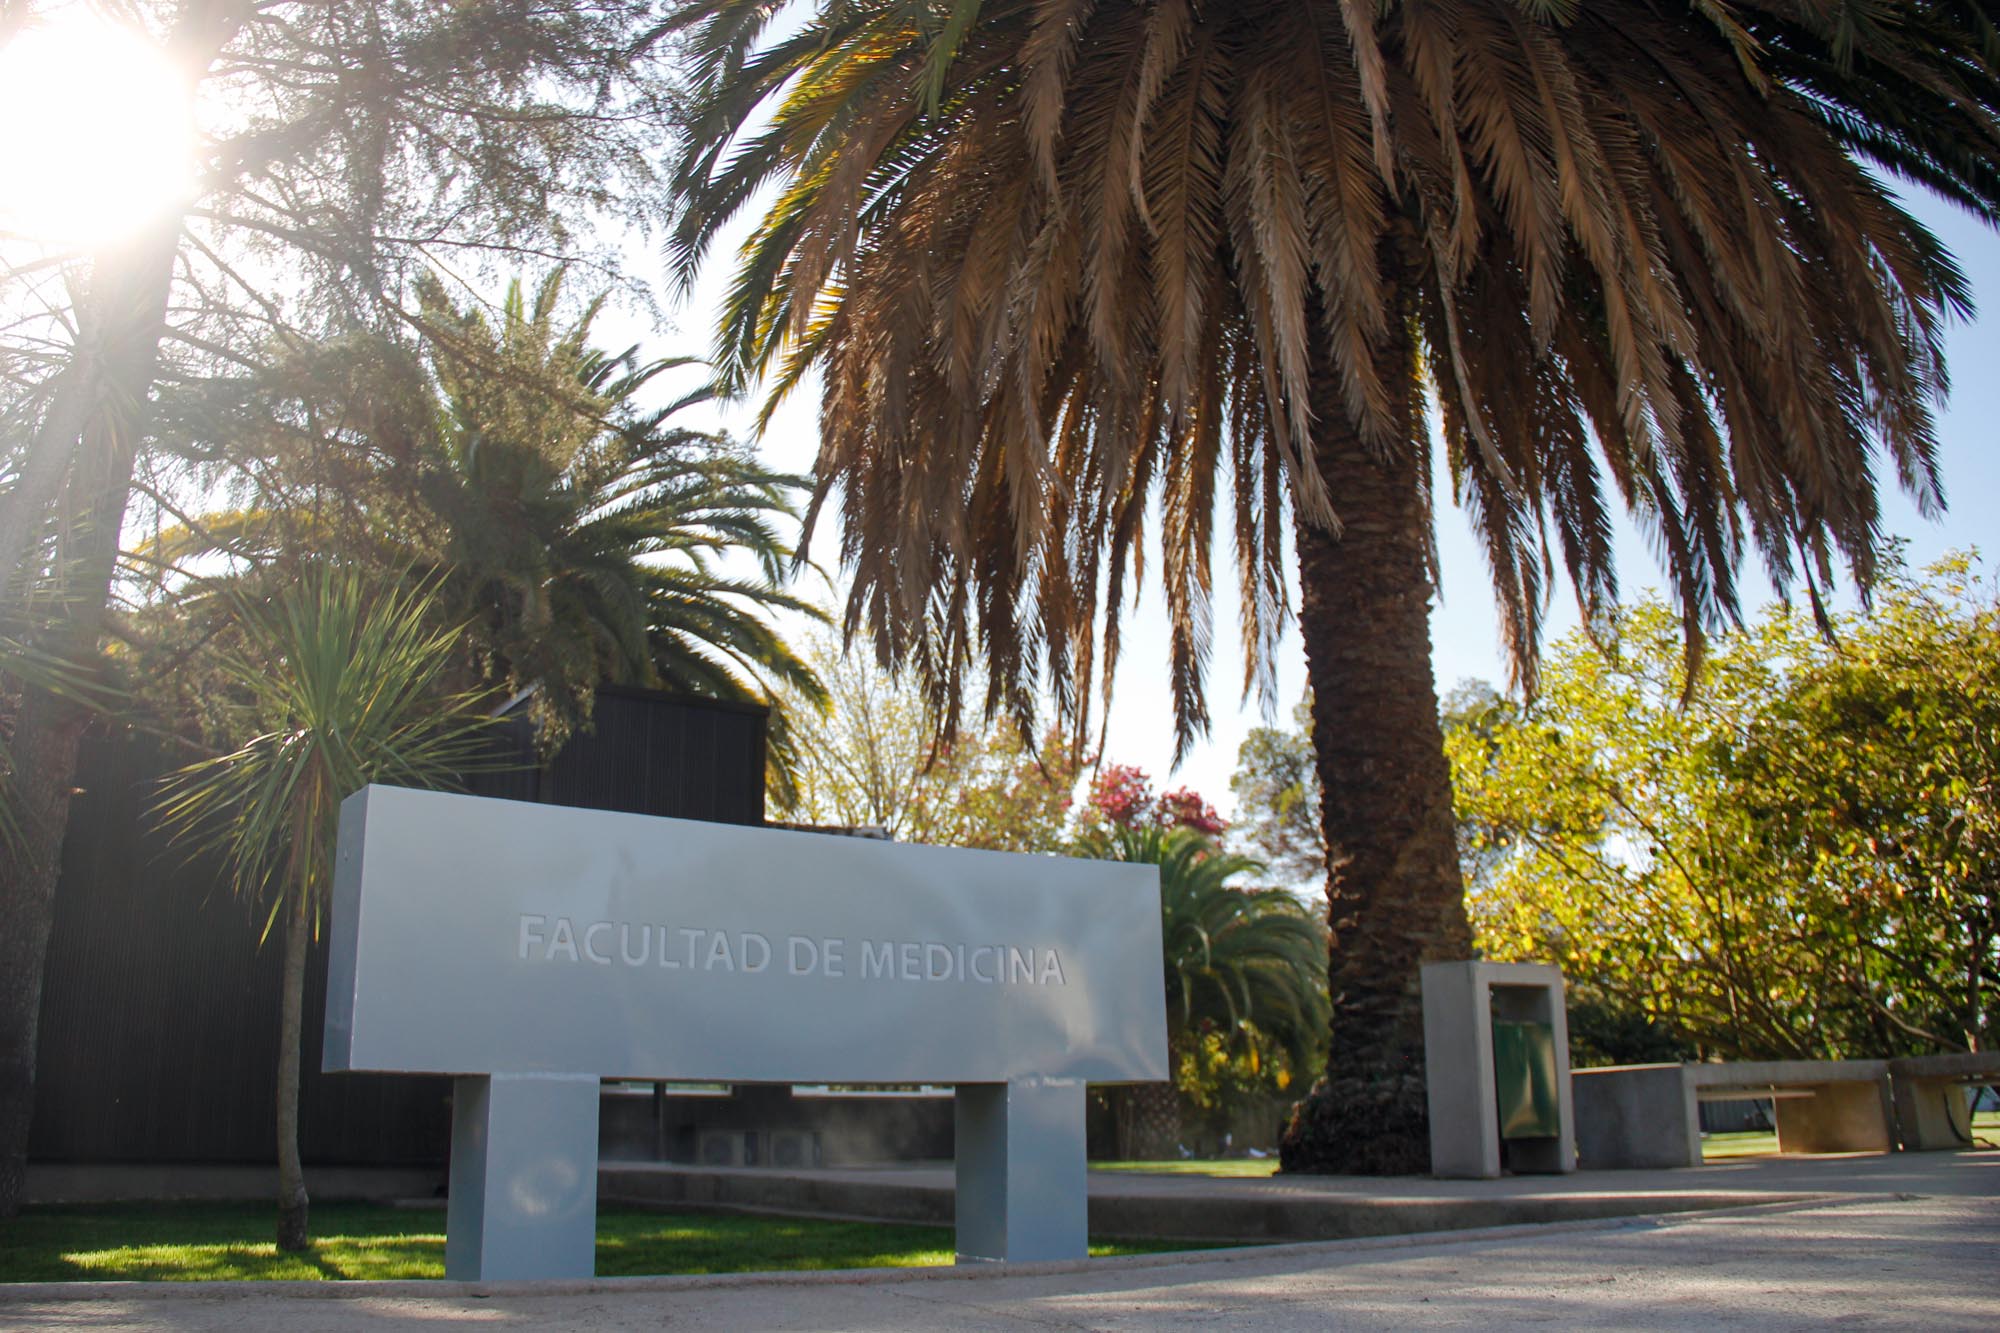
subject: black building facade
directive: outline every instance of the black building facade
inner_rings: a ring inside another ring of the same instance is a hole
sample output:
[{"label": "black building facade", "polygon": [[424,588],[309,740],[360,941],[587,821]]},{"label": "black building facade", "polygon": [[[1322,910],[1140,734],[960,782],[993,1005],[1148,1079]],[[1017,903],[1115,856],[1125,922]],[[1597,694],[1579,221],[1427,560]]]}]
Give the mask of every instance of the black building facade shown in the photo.
[{"label": "black building facade", "polygon": [[[115,731],[86,741],[65,847],[43,997],[31,1163],[253,1165],[274,1162],[275,1086],[280,999],[280,951],[275,935],[260,947],[265,913],[233,896],[213,865],[189,860],[157,831],[147,813],[176,758],[151,738]],[[503,722],[500,741],[517,767],[474,780],[475,793],[511,799],[744,824],[764,821],[765,710],[633,690],[601,690],[591,732],[574,737],[549,763],[536,764],[532,733],[524,717]],[[311,952],[307,985],[301,1114],[302,1151],[308,1166],[440,1166],[449,1154],[448,1078],[319,1073],[327,965],[323,940]]]}]

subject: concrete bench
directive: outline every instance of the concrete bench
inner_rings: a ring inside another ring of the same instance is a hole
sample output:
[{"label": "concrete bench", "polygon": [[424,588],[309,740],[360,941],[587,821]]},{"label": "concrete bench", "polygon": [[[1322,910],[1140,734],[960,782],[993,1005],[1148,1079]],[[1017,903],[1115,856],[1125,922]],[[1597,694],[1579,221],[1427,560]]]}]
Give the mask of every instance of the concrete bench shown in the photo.
[{"label": "concrete bench", "polygon": [[1698,1102],[1765,1098],[1773,1102],[1781,1153],[1887,1151],[1895,1146],[1887,1060],[1818,1061],[1817,1060],[1637,1065],[1572,1071],[1579,1163],[1586,1169],[1665,1168],[1701,1165]]},{"label": "concrete bench", "polygon": [[1895,1146],[1887,1060],[1790,1060],[1687,1065],[1699,1101],[1772,1099],[1780,1153],[1813,1153],[1890,1150]]},{"label": "concrete bench", "polygon": [[1894,1110],[1900,1145],[1906,1151],[1946,1150],[1973,1146],[1970,1100],[1965,1089],[1970,1085],[2000,1083],[2000,1052],[1969,1052],[1895,1059],[1888,1062]]}]

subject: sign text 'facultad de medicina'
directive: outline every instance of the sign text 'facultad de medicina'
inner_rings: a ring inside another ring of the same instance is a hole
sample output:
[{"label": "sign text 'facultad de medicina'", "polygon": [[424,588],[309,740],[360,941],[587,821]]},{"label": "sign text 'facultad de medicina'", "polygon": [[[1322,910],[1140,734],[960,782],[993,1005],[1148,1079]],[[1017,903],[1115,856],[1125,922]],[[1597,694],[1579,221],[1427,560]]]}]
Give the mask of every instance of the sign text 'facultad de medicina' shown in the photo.
[{"label": "sign text 'facultad de medicina'", "polygon": [[858,940],[786,936],[777,947],[765,933],[657,925],[648,922],[598,921],[579,924],[566,917],[523,913],[520,919],[519,958],[526,960],[693,971],[763,973],[779,955],[789,976],[848,977],[850,955],[857,957],[853,975],[862,980],[911,981],[970,981],[986,984],[1060,985],[1065,983],[1059,951],[993,944],[949,945],[936,941]]},{"label": "sign text 'facultad de medicina'", "polygon": [[1028,1076],[1135,1082],[1166,1077],[1157,882],[1153,867],[922,846],[373,787],[344,805],[329,977],[328,1070],[547,1073],[727,1081],[994,1082]]}]

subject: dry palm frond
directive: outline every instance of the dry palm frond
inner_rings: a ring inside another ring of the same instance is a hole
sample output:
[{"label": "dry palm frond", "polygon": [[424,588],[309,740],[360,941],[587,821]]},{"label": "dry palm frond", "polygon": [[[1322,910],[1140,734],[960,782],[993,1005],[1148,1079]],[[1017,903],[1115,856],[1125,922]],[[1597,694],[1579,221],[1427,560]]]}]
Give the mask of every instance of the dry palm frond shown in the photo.
[{"label": "dry palm frond", "polygon": [[1923,506],[1939,503],[1932,415],[1943,387],[1941,324],[1969,304],[1963,275],[1870,171],[1886,169],[2000,221],[2000,92],[1990,0],[1712,3],[1287,0],[843,1],[821,5],[797,33],[766,42],[767,8],[732,0],[687,9],[700,101],[679,175],[687,213],[670,253],[688,271],[730,215],[774,177],[785,190],[742,256],[720,334],[737,384],[771,371],[785,390],[812,364],[825,368],[815,515],[838,494],[852,633],[868,633],[885,663],[912,665],[947,719],[960,716],[966,664],[989,664],[984,709],[1027,713],[1041,682],[1079,739],[1119,657],[1119,614],[1142,582],[1154,524],[1183,746],[1205,725],[1214,527],[1222,508],[1241,573],[1247,690],[1269,688],[1269,653],[1285,620],[1285,524],[1357,521],[1313,462],[1317,436],[1343,431],[1380,452],[1429,449],[1409,402],[1434,389],[1456,494],[1483,537],[1517,675],[1530,683],[1558,562],[1594,625],[1616,599],[1611,528],[1621,507],[1651,536],[1676,589],[1691,644],[1738,613],[1737,570],[1752,549],[1777,584],[1817,591],[1842,565],[1865,586],[1880,542],[1874,462],[1884,460]]}]

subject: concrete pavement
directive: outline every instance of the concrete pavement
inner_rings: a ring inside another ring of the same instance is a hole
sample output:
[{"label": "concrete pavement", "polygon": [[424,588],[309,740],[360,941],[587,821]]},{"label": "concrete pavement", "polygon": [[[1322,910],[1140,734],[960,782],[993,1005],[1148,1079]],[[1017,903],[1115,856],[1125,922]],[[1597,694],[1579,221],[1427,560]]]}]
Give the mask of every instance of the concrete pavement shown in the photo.
[{"label": "concrete pavement", "polygon": [[1669,1329],[1817,1327],[1836,1320],[1886,1328],[2000,1328],[2000,1152],[1792,1161],[1776,1164],[1819,1185],[1810,1201],[1718,1211],[1432,1235],[1317,1243],[1020,1269],[626,1280],[469,1288],[439,1283],[109,1285],[0,1288],[0,1329],[324,1330],[333,1333],[459,1326],[560,1330],[695,1329],[877,1330],[1218,1328],[1337,1329],[1536,1326]]}]

